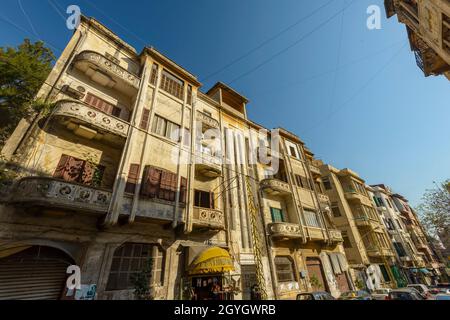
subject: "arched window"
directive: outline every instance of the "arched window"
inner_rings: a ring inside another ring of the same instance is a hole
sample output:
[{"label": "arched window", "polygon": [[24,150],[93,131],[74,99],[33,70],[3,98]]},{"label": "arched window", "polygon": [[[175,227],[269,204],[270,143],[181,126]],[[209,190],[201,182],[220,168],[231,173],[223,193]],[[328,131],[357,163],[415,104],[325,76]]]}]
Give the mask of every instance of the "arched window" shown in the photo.
[{"label": "arched window", "polygon": [[126,243],[115,250],[108,280],[106,290],[125,290],[134,288],[134,279],[138,274],[150,269],[150,285],[162,285],[163,281],[163,276],[164,254],[160,247],[155,244]]},{"label": "arched window", "polygon": [[276,271],[278,282],[295,282],[294,266],[293,262],[289,257],[283,256],[279,256],[275,257],[275,263]]}]

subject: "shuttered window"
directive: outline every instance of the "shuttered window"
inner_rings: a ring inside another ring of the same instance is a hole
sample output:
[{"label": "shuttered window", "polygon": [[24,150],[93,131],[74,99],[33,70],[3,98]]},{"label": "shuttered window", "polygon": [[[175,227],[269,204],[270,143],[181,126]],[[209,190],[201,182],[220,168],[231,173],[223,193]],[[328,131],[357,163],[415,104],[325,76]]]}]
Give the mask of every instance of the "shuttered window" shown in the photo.
[{"label": "shuttered window", "polygon": [[140,166],[139,164],[131,164],[130,167],[129,171],[126,185],[125,190],[126,193],[134,194],[135,192],[138,181]]},{"label": "shuttered window", "polygon": [[179,99],[183,99],[183,92],[184,82],[179,79],[165,70],[162,71],[162,72],[160,88],[163,90]]},{"label": "shuttered window", "polygon": [[65,181],[79,183],[91,186],[96,187],[100,186],[103,176],[105,168],[104,166],[98,165],[63,154],[61,157],[53,176],[55,178],[65,180]]},{"label": "shuttered window", "polygon": [[[173,202],[175,200],[177,189],[177,175],[169,171],[149,166],[146,166],[144,170],[143,178],[142,182],[141,195],[145,197],[154,198]],[[180,202],[184,203],[186,202],[186,198],[187,180],[183,177],[181,177],[180,188]]]},{"label": "shuttered window", "polygon": [[307,226],[310,227],[321,228],[321,224],[317,212],[310,210],[304,210],[305,221]]},{"label": "shuttered window", "polygon": [[149,109],[144,108],[143,111],[141,119],[140,125],[139,127],[143,130],[147,130],[148,128],[149,123],[150,111]]},{"label": "shuttered window", "polygon": [[294,267],[292,260],[288,257],[281,256],[277,256],[276,258],[275,256],[275,265],[278,282],[295,282]]},{"label": "shuttered window", "polygon": [[163,136],[175,142],[179,142],[180,140],[180,126],[177,124],[163,118],[157,115],[155,115],[153,122],[152,128],[152,132],[158,135]]},{"label": "shuttered window", "polygon": [[150,82],[152,85],[156,85],[158,72],[158,66],[157,64],[153,64],[152,67],[151,75],[150,78]]},{"label": "shuttered window", "polygon": [[[91,93],[87,93],[85,100],[86,103],[92,107],[105,113],[121,118],[122,110],[119,108],[94,95]],[[127,119],[122,118],[126,121]]]},{"label": "shuttered window", "polygon": [[300,187],[306,189],[312,190],[311,184],[309,180],[305,177],[300,175],[295,175],[296,182],[298,187]]},{"label": "shuttered window", "polygon": [[161,286],[163,278],[163,271],[164,254],[158,245],[152,244],[127,243],[116,249],[114,253],[109,276],[106,288],[107,291],[116,290],[120,290],[133,289],[135,286],[135,280],[138,275],[144,273],[149,273],[150,282]]},{"label": "shuttered window", "polygon": [[273,208],[271,206],[270,210],[271,212],[272,222],[286,222],[284,216],[283,211],[281,209]]}]

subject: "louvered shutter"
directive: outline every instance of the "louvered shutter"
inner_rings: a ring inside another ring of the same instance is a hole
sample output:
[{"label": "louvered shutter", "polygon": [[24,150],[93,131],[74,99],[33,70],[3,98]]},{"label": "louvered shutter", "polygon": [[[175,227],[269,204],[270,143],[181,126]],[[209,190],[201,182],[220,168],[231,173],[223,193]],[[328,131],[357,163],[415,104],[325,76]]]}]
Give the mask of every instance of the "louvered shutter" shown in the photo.
[{"label": "louvered shutter", "polygon": [[140,165],[138,164],[131,164],[130,167],[128,175],[127,184],[126,182],[125,192],[128,193],[134,194],[138,180]]}]

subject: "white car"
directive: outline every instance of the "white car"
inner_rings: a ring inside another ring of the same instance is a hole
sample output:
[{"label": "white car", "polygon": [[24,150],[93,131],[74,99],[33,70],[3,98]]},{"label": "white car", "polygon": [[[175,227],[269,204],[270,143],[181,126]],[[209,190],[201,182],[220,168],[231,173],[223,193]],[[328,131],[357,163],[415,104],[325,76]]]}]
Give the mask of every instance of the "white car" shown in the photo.
[{"label": "white car", "polygon": [[372,292],[371,296],[373,300],[387,300],[391,291],[391,289],[385,288],[379,288],[381,289],[377,289],[373,292]]},{"label": "white car", "polygon": [[431,293],[427,286],[423,284],[411,284],[407,285],[407,288],[413,288],[420,292],[421,295],[426,299],[430,299],[431,297]]}]

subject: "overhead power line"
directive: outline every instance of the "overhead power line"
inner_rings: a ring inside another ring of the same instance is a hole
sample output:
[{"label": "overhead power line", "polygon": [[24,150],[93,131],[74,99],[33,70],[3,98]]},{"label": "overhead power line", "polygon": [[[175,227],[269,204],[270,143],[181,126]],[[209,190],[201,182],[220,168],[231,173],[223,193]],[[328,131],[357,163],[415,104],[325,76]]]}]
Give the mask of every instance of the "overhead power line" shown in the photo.
[{"label": "overhead power line", "polygon": [[205,81],[227,69],[231,66],[242,60],[266,45],[279,37],[296,26],[310,18],[332,3],[334,1],[332,0],[322,5],[307,15],[301,18],[294,23],[285,28],[273,36],[267,39],[258,45],[237,58],[233,60],[221,68],[206,76],[200,81]]},{"label": "overhead power line", "polygon": [[322,28],[350,7],[357,0],[353,0],[347,5],[345,7],[334,14],[329,18],[324,21],[315,28],[288,46],[282,49],[251,69],[243,73],[232,80],[228,83],[232,84],[241,79],[256,71],[279,56],[291,49],[316,32]]}]

